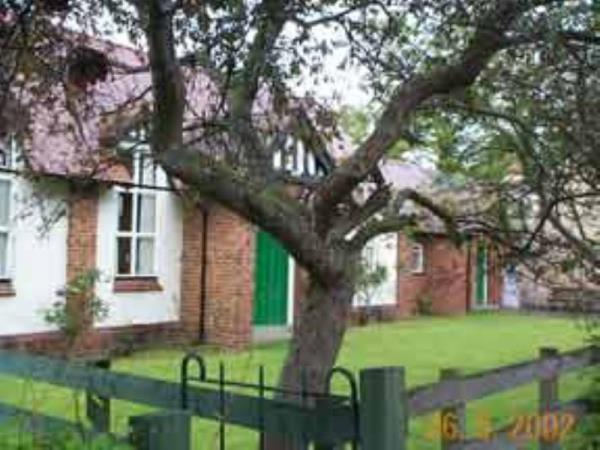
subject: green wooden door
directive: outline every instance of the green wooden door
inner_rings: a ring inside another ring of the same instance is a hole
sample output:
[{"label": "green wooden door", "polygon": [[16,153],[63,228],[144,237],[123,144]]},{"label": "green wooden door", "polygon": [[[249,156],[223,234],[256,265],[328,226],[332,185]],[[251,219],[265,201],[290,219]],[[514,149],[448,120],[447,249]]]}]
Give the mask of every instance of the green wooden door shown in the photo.
[{"label": "green wooden door", "polygon": [[486,242],[479,242],[477,245],[476,274],[475,300],[477,306],[485,306],[487,303],[488,277],[488,254]]},{"label": "green wooden door", "polygon": [[256,241],[256,255],[254,309],[254,325],[285,325],[287,321],[288,273],[288,267],[289,261],[288,254],[278,241],[264,231],[258,231]]}]

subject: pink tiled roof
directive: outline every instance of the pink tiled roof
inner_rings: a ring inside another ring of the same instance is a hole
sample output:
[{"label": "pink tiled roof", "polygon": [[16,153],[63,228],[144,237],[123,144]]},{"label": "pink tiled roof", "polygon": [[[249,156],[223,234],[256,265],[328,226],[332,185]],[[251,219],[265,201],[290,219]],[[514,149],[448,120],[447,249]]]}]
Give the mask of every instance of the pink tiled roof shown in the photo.
[{"label": "pink tiled roof", "polygon": [[435,172],[412,163],[403,162],[395,160],[388,160],[380,165],[381,172],[385,180],[397,189],[410,188],[419,188],[426,187],[432,184],[435,177]]},{"label": "pink tiled roof", "polygon": [[[30,95],[30,105],[28,109],[31,119],[29,138],[25,146],[27,159],[32,169],[38,172],[72,176],[93,176],[100,179],[113,177],[114,172],[110,170],[114,163],[112,148],[122,135],[123,131],[151,109],[152,101],[151,78],[148,71],[132,71],[131,68],[147,66],[147,60],[142,53],[131,48],[79,35],[74,45],[84,45],[102,51],[113,64],[106,80],[97,82],[84,93],[59,83],[52,89]],[[212,117],[219,102],[216,87],[204,71],[184,69],[187,97],[185,120],[187,125]],[[254,106],[254,112],[259,123],[286,127],[290,120],[274,112],[271,96],[266,89],[262,89]],[[338,133],[330,133],[327,144],[328,150],[335,159],[348,154],[349,143],[344,136]],[[308,108],[309,116],[315,115],[317,110],[307,100],[293,100],[295,105]],[[194,132],[189,132],[187,138],[194,138]]]}]

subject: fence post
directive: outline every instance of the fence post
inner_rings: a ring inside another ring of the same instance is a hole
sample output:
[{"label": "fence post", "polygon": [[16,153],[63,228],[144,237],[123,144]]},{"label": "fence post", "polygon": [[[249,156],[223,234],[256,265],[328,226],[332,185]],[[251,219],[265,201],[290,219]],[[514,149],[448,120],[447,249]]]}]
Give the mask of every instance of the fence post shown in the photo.
[{"label": "fence post", "polygon": [[360,375],[360,429],[362,450],[405,450],[406,446],[408,426],[408,411],[404,367],[386,367],[361,370]]},{"label": "fence post", "polygon": [[[110,398],[96,395],[88,391],[86,394],[86,415],[94,431],[101,433],[110,433],[110,428],[111,404]],[[110,359],[102,359],[88,363],[92,367],[107,370],[111,368],[111,363]]]},{"label": "fence post", "polygon": [[[539,450],[557,450],[560,446],[558,439],[557,432],[559,425],[554,423],[556,419],[553,415],[552,410],[558,405],[559,399],[559,379],[557,375],[542,378],[539,382],[539,414],[537,422],[537,429],[539,440]],[[555,348],[541,348],[539,354],[542,361],[559,357],[559,351]]]},{"label": "fence post", "polygon": [[[440,413],[440,427],[441,447],[443,450],[458,449],[466,436],[466,406],[464,402],[458,402],[450,407],[442,409]],[[458,383],[461,377],[460,371],[452,368],[440,369],[440,382],[454,382],[458,392],[460,387]]]},{"label": "fence post", "polygon": [[130,442],[135,450],[190,450],[190,415],[182,411],[173,411],[171,412],[163,412],[139,416],[130,417],[129,421],[130,435]]}]

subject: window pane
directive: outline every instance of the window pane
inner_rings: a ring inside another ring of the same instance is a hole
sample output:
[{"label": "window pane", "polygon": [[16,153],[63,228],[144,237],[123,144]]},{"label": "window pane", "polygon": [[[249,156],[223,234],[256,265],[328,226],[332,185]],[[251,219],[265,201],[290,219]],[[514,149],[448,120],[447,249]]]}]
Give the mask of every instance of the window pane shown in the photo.
[{"label": "window pane", "polygon": [[131,193],[124,192],[119,194],[119,206],[118,227],[119,231],[132,231],[132,221],[133,197]]},{"label": "window pane", "polygon": [[117,244],[117,268],[118,274],[130,274],[131,270],[131,238],[127,238],[119,237]]},{"label": "window pane", "polygon": [[136,275],[144,275],[153,274],[154,270],[154,238],[138,238],[137,245]]},{"label": "window pane", "polygon": [[0,276],[7,276],[8,266],[8,257],[7,253],[8,243],[8,233],[0,233]]},{"label": "window pane", "polygon": [[10,218],[10,181],[6,180],[0,180],[0,226],[8,226]]},{"label": "window pane", "polygon": [[155,196],[146,194],[139,195],[138,204],[139,211],[138,212],[138,232],[151,233],[155,231]]}]

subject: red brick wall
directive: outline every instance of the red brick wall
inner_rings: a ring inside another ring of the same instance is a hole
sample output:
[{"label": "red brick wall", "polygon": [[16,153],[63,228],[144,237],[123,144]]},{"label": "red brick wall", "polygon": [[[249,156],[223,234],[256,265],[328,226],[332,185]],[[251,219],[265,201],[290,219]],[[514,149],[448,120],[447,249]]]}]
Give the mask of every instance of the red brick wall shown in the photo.
[{"label": "red brick wall", "polygon": [[252,327],[254,284],[255,233],[253,226],[236,215],[221,207],[216,206],[211,208],[209,215],[207,249],[208,253],[207,282],[206,338],[208,343],[233,348],[243,348],[251,342]]},{"label": "red brick wall", "polygon": [[398,241],[399,269],[398,280],[398,299],[400,315],[404,317],[417,313],[419,299],[430,299],[433,314],[460,314],[467,311],[467,247],[458,248],[444,236],[427,235],[419,238],[419,242],[424,245],[424,253],[425,269],[423,274],[412,274],[407,267],[410,251],[410,240],[400,233]]},{"label": "red brick wall", "polygon": [[[98,213],[98,192],[96,188],[83,188],[72,185],[70,193],[68,209],[67,263],[66,275],[68,283],[96,268]],[[89,315],[85,304],[88,296],[84,294],[70,294],[67,298],[68,309],[77,322],[82,324],[86,327],[92,326],[92,319]]]},{"label": "red brick wall", "polygon": [[[427,280],[425,274],[411,274],[407,268],[410,252],[410,240],[403,234],[398,234],[398,265],[397,288],[397,298],[399,315],[402,317],[408,317],[415,314],[417,310],[417,301],[424,291],[426,286]],[[424,245],[425,257],[426,266],[429,259],[426,245]]]},{"label": "red brick wall", "polygon": [[147,346],[177,344],[186,342],[179,323],[168,323],[145,325],[138,325],[90,330],[76,350],[66,348],[64,336],[59,332],[49,332],[0,337],[0,348],[39,353],[62,355],[68,350],[71,356],[81,356],[110,355],[114,353],[126,353]]},{"label": "red brick wall", "polygon": [[428,286],[427,291],[433,301],[433,313],[443,315],[461,314],[467,312],[468,271],[467,250],[466,246],[458,247],[444,236],[433,236],[428,239],[428,253],[427,270]]},{"label": "red brick wall", "polygon": [[67,265],[67,279],[70,280],[88,271],[96,268],[96,254],[97,234],[98,212],[98,193],[96,189],[87,191],[74,189],[70,196],[68,212]]},{"label": "red brick wall", "polygon": [[[448,238],[442,235],[424,235],[417,240],[424,245],[425,259],[425,272],[421,274],[411,274],[406,268],[410,247],[410,242],[404,235],[399,235],[398,253],[399,257],[398,295],[399,309],[402,316],[408,316],[417,312],[417,303],[419,298],[429,298],[432,303],[432,313],[437,314],[448,315],[465,313],[469,310],[474,288],[476,268],[476,242],[475,237],[460,247],[455,246]],[[500,305],[503,281],[502,272],[502,259],[499,251],[489,244],[489,269],[488,288],[489,304],[494,305]]]},{"label": "red brick wall", "polygon": [[187,205],[184,213],[181,276],[181,303],[180,314],[182,327],[186,335],[190,341],[195,341],[199,340],[201,331],[201,318],[202,314],[201,307],[202,283],[203,245],[203,212],[193,205]]},{"label": "red brick wall", "polygon": [[503,259],[501,254],[496,248],[492,251],[490,251],[490,272],[489,293],[490,303],[497,306],[501,306],[503,287]]}]

